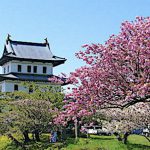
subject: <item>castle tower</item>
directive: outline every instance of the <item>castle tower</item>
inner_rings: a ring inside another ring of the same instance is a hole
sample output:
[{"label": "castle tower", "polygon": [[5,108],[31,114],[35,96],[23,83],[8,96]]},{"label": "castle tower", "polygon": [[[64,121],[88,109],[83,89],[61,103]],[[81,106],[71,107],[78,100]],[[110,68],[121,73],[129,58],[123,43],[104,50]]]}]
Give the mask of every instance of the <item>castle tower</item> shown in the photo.
[{"label": "castle tower", "polygon": [[55,67],[64,63],[65,63],[66,59],[64,58],[58,57],[52,54],[49,44],[46,38],[44,43],[22,42],[24,41],[14,41],[10,39],[10,35],[8,35],[2,56],[0,59],[0,65],[2,69],[3,74],[0,74],[0,88],[1,92],[23,91],[27,90],[27,89],[19,84],[23,81],[30,81],[34,82],[38,84],[46,85],[51,83],[47,80],[55,75],[53,75],[53,67]]}]

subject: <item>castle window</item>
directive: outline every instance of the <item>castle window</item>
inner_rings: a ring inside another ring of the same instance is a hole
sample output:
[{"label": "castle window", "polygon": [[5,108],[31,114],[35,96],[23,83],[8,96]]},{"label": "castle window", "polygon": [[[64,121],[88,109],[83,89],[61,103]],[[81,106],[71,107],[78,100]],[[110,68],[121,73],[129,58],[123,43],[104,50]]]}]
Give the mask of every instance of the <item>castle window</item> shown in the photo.
[{"label": "castle window", "polygon": [[45,67],[43,67],[43,73],[46,73],[47,72],[47,68]]},{"label": "castle window", "polygon": [[18,91],[18,85],[16,83],[14,86],[14,91]]},{"label": "castle window", "polygon": [[9,72],[9,65],[7,68],[7,72]]},{"label": "castle window", "polygon": [[31,70],[31,66],[27,66],[27,72],[29,72],[30,74]]},{"label": "castle window", "polygon": [[37,66],[34,66],[33,68],[33,72],[36,73],[37,73]]},{"label": "castle window", "polygon": [[21,69],[21,65],[18,65],[18,72],[21,72],[22,68]]},{"label": "castle window", "polygon": [[4,70],[4,75],[6,73],[6,69],[5,66],[3,72]]}]

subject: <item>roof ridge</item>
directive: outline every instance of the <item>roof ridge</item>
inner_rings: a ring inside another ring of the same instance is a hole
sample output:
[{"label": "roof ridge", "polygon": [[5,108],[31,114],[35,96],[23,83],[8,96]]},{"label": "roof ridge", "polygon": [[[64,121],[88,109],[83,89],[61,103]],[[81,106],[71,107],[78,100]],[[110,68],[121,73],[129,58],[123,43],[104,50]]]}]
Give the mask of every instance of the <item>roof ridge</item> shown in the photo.
[{"label": "roof ridge", "polygon": [[32,76],[30,75],[41,76],[54,76],[51,74],[41,74],[29,73],[24,73],[20,72],[22,73],[16,72],[11,72],[11,74],[16,75],[16,74],[19,75],[27,75]]},{"label": "roof ridge", "polygon": [[46,46],[46,43],[41,43],[33,42],[23,41],[19,41],[9,40],[11,44],[12,43],[17,43],[15,44],[19,43],[17,44],[30,45],[34,45],[39,46],[37,45],[42,46]]}]

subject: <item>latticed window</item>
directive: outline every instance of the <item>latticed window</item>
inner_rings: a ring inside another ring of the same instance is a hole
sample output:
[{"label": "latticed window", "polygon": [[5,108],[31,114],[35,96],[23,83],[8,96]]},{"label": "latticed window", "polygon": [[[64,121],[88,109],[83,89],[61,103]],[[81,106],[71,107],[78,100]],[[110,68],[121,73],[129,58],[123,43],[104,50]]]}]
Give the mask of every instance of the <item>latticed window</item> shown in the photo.
[{"label": "latticed window", "polygon": [[34,66],[33,68],[33,72],[36,73],[37,73],[37,66]]},{"label": "latticed window", "polygon": [[27,72],[31,72],[31,66],[27,66]]},{"label": "latticed window", "polygon": [[21,65],[18,65],[18,72],[21,72],[22,68],[21,69]]},{"label": "latticed window", "polygon": [[16,83],[14,86],[14,91],[18,91],[18,85]]},{"label": "latticed window", "polygon": [[9,66],[8,64],[7,71],[8,73],[9,71]]},{"label": "latticed window", "polygon": [[6,69],[5,66],[3,72],[4,70],[4,75],[6,73]]},{"label": "latticed window", "polygon": [[47,68],[45,67],[43,67],[43,73],[46,73],[47,72]]}]

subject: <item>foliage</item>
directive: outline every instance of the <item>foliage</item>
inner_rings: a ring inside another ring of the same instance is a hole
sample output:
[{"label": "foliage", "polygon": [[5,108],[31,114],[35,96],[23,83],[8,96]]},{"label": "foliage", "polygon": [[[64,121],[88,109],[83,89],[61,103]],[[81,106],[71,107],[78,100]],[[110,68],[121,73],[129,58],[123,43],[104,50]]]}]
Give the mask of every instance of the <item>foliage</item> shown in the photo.
[{"label": "foliage", "polygon": [[150,63],[150,17],[137,17],[135,21],[131,22],[127,21],[121,24],[121,32],[117,35],[113,35],[103,44],[98,44],[84,45],[85,50],[80,52],[76,54],[77,58],[82,59],[87,65],[77,69],[73,72],[71,74],[68,81],[74,85],[67,97],[71,97],[74,101],[69,102],[64,106],[65,110],[61,112],[59,116],[56,120],[57,124],[61,123],[65,125],[65,121],[74,120],[92,115],[98,110],[108,108],[118,108],[123,109],[140,102],[149,102],[150,100]]},{"label": "foliage", "polygon": [[103,127],[104,126],[111,131],[118,132],[122,132],[122,133],[126,132],[130,132],[134,129],[139,129],[148,127],[148,125],[150,122],[150,103],[143,103],[141,102],[124,109],[125,110],[116,109],[112,109],[100,110],[99,113],[105,114],[105,119],[106,117],[108,121],[104,124],[103,122]]},{"label": "foliage", "polygon": [[[22,134],[24,135],[25,141],[29,141],[28,134],[29,132],[33,132],[35,135],[36,140],[39,139],[40,132],[50,132],[50,130],[53,130],[56,126],[53,125],[53,118],[57,115],[59,111],[62,107],[63,103],[64,94],[61,93],[56,89],[45,86],[39,86],[32,84],[33,90],[34,88],[34,92],[30,94],[22,91],[19,91],[11,93],[5,93],[5,97],[2,98],[7,100],[1,100],[0,102],[1,110],[2,110],[0,114],[0,128],[1,134],[5,134],[6,135],[15,133]],[[3,105],[7,103],[7,107]]]}]

